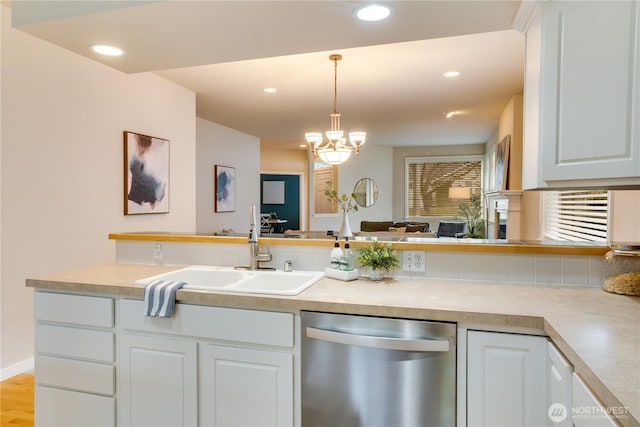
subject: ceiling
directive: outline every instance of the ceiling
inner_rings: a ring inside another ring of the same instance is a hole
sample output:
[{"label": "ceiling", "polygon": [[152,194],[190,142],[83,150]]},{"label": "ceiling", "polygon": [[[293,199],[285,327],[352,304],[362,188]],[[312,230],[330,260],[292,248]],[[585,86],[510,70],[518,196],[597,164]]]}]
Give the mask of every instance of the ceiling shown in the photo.
[{"label": "ceiling", "polygon": [[[520,1],[385,1],[395,10],[387,21],[371,23],[356,21],[353,11],[365,1],[199,1],[179,0],[157,1],[16,1],[11,2],[13,25],[26,32],[127,73],[154,72],[196,92],[198,116],[258,137],[265,143],[294,148],[304,141],[304,132],[329,130],[329,115],[333,107],[333,64],[327,57],[332,53],[340,53],[344,59],[338,63],[338,110],[342,115],[343,131],[366,130],[368,144],[392,146],[412,146],[485,143],[496,129],[500,113],[513,95],[523,91],[524,36],[511,28]],[[115,58],[99,57],[87,48],[94,43],[114,44],[124,49],[125,55]],[[445,78],[442,73],[451,70],[461,71],[460,77]],[[460,112],[448,120],[444,115],[448,110]],[[277,93],[264,93],[264,87],[277,87]]]}]

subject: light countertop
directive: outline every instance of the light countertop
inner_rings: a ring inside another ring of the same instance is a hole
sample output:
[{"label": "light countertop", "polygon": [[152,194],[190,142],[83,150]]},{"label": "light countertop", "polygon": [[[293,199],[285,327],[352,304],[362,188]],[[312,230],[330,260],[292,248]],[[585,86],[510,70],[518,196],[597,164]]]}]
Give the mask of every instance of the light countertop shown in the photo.
[{"label": "light countertop", "polygon": [[[595,288],[562,286],[508,285],[495,283],[437,279],[419,279],[397,278],[379,282],[364,280],[345,282],[325,278],[297,296],[286,296],[188,290],[178,290],[177,301],[207,305],[222,305],[271,310],[308,310],[455,322],[473,327],[501,330],[505,328],[532,328],[544,331],[572,364],[575,370],[607,407],[627,407],[629,414],[618,420],[625,426],[640,426],[640,297],[631,297],[611,294]],[[37,279],[27,279],[27,286],[34,288],[143,298],[143,287],[134,285],[135,280],[181,267],[128,264],[111,264],[81,270],[77,270]]]}]

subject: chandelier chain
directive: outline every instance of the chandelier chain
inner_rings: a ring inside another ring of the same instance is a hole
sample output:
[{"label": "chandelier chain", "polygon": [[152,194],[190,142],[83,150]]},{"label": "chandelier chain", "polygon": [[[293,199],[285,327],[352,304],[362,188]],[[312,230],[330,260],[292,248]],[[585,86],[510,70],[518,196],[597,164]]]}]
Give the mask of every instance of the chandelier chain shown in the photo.
[{"label": "chandelier chain", "polygon": [[333,112],[337,114],[337,68],[338,60],[334,58],[334,99]]}]

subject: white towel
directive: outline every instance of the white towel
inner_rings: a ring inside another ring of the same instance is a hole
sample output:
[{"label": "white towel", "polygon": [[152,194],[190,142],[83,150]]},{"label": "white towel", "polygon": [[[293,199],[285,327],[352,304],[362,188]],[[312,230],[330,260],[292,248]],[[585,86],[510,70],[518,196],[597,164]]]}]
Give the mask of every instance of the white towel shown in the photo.
[{"label": "white towel", "polygon": [[177,281],[155,280],[146,285],[144,298],[145,304],[145,312],[146,316],[155,317],[162,317],[167,318],[172,316],[175,308],[175,298],[177,290],[184,286],[186,282]]}]

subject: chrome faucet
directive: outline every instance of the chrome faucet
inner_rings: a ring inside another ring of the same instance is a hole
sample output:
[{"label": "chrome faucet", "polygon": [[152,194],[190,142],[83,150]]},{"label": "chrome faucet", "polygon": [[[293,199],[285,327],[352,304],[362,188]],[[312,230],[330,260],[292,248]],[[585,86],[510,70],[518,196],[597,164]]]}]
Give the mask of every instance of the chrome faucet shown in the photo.
[{"label": "chrome faucet", "polygon": [[257,215],[256,206],[251,204],[250,209],[250,224],[249,239],[248,241],[250,248],[249,266],[235,267],[238,269],[261,270],[276,270],[272,267],[264,267],[260,266],[260,262],[267,262],[272,261],[272,255],[267,247],[267,252],[260,252],[259,240],[260,226]]}]

